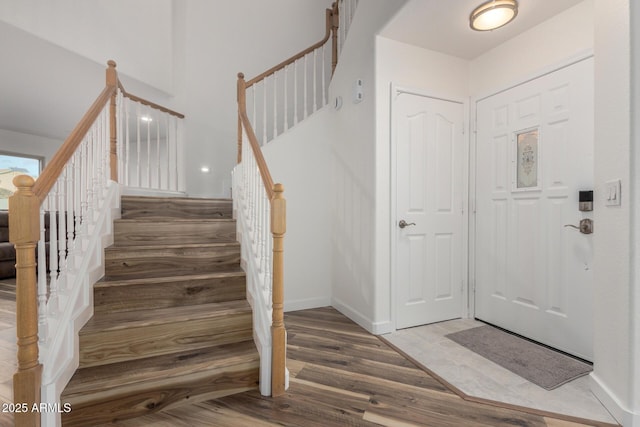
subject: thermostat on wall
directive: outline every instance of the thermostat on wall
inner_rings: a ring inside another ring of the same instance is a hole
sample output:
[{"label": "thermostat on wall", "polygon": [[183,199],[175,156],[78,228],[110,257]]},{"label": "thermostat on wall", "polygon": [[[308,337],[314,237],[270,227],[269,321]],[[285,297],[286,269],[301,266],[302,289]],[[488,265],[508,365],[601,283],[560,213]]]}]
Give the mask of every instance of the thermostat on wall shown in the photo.
[{"label": "thermostat on wall", "polygon": [[362,79],[358,79],[354,82],[353,89],[353,101],[354,103],[358,103],[362,101],[363,99],[363,81]]}]

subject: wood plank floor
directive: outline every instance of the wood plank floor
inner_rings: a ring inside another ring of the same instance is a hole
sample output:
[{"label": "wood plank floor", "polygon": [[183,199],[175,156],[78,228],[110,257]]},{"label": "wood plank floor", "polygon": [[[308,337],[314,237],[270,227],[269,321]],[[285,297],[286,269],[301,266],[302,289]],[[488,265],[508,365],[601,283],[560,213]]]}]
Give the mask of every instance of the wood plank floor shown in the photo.
[{"label": "wood plank floor", "polygon": [[[15,303],[15,279],[0,279],[0,289],[4,290],[0,294],[0,405],[13,402],[12,378],[17,366],[16,352]],[[13,416],[11,413],[3,413],[0,406],[0,427],[9,427],[14,425]]]},{"label": "wood plank floor", "polygon": [[[108,425],[130,427],[157,426],[161,427],[212,426],[230,427],[263,426],[431,426],[506,426],[573,427],[583,425],[603,425],[596,423],[569,421],[486,404],[465,401],[444,385],[378,339],[368,333],[332,308],[322,308],[289,313],[285,317],[288,333],[288,366],[291,372],[291,386],[284,396],[274,399],[264,397],[254,391],[197,404],[170,409],[164,412]],[[0,355],[2,366],[0,373],[0,402],[11,402],[11,379],[15,366],[15,330],[14,323],[15,303],[9,299],[0,299]],[[10,415],[0,413],[0,426],[12,426],[13,422]]]},{"label": "wood plank floor", "polygon": [[291,372],[291,386],[284,396],[274,399],[263,397],[255,391],[174,409],[158,414],[110,425],[131,427],[148,426],[215,426],[234,427],[257,426],[381,426],[488,426],[530,426],[564,427],[584,425],[601,425],[597,423],[578,423],[491,405],[466,401],[377,338],[371,335],[332,308],[322,308],[289,313],[285,317],[288,333],[288,366]]}]

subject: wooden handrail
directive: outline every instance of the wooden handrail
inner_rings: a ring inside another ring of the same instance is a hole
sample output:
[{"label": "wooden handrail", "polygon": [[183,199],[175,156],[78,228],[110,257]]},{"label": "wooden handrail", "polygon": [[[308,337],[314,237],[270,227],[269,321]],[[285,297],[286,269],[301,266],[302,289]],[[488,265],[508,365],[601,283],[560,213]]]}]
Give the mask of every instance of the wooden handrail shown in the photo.
[{"label": "wooden handrail", "polygon": [[119,84],[123,96],[128,98],[135,102],[137,102],[150,107],[171,115],[181,119],[185,118],[185,115],[154,103],[150,101],[144,99],[131,94],[125,91],[121,84]]},{"label": "wooden handrail", "polygon": [[248,139],[257,163],[267,195],[267,199],[271,200],[274,195],[274,183],[258,142],[252,127],[251,127],[249,119],[245,112],[240,112],[239,114],[241,122],[242,123],[247,134]]},{"label": "wooden handrail", "polygon": [[66,164],[71,158],[87,133],[116,90],[116,86],[106,86],[85,114],[82,119],[67,138],[61,147],[56,153],[38,178],[33,188],[33,191],[41,203],[49,192],[62,172]]},{"label": "wooden handrail", "polygon": [[282,69],[308,54],[324,45],[332,34],[334,33],[333,29],[335,25],[335,21],[333,17],[337,10],[337,3],[334,4],[332,9],[326,9],[326,22],[325,35],[322,40],[284,61],[246,82],[246,88],[250,87],[255,84],[274,73]]}]

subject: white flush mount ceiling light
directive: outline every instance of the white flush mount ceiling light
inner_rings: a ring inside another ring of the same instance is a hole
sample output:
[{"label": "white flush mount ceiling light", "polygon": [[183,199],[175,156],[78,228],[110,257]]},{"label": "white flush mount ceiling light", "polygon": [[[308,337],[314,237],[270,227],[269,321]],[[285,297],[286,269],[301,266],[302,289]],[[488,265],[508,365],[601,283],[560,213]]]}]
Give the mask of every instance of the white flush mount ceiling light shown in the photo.
[{"label": "white flush mount ceiling light", "polygon": [[482,4],[472,11],[470,18],[470,26],[473,30],[480,31],[489,31],[503,26],[510,22],[517,16],[518,10],[518,5],[516,0],[491,0]]}]

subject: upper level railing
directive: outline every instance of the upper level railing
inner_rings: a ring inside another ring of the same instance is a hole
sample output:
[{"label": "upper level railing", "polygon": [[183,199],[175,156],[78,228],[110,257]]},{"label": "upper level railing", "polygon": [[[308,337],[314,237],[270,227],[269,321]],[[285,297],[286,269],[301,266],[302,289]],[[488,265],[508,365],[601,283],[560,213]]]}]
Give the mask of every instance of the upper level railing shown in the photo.
[{"label": "upper level railing", "polygon": [[[240,77],[237,84],[242,86],[243,95],[239,100],[255,133],[260,145],[264,145],[316,111],[327,103],[327,95],[330,78],[337,64],[338,52],[338,4],[334,3],[332,9],[327,9],[325,15],[325,35],[320,41],[248,81]],[[238,125],[238,163],[241,159],[240,119]]]},{"label": "upper level railing", "polygon": [[[276,396],[283,394],[286,388],[286,333],[283,318],[284,288],[283,239],[286,228],[286,205],[281,184],[274,184],[260,147],[297,124],[327,104],[329,83],[337,65],[340,50],[346,38],[347,28],[354,16],[357,0],[340,0],[325,12],[325,35],[320,41],[288,59],[247,81],[242,73],[238,74],[237,88],[238,116],[237,165],[234,170],[233,183],[234,205],[236,211],[247,264],[248,295],[254,309],[254,328],[258,346],[261,351],[261,364],[265,359],[264,351],[270,350],[270,387],[265,387],[261,381],[261,391]],[[269,314],[271,317],[270,331],[268,331]]]},{"label": "upper level railing", "polygon": [[140,188],[164,191],[185,192],[182,127],[184,115],[153,103],[126,92],[120,82],[117,101],[118,111],[118,138],[121,142],[118,146],[118,158],[119,182],[130,188]]},{"label": "upper level railing", "polygon": [[[126,171],[119,170],[130,165],[127,160],[119,161],[119,152],[128,158],[128,148],[121,148],[120,139],[129,142],[128,131],[123,131],[122,98],[126,97],[153,110],[181,118],[181,115],[126,93],[118,79],[115,62],[109,61],[106,73],[106,85],[90,108],[37,179],[22,174],[13,180],[17,190],[9,199],[9,220],[10,240],[16,248],[16,300],[18,368],[13,380],[14,401],[31,407],[41,402],[41,385],[60,377],[65,363],[70,364],[69,348],[73,342],[72,334],[78,319],[76,310],[83,304],[94,283],[102,273],[90,268],[100,256],[97,246],[102,243],[101,236],[94,236],[104,225],[105,215],[110,209],[109,201],[119,177],[126,176]],[[166,159],[173,157],[168,150],[161,148],[160,137],[156,136],[154,148],[149,148],[151,137],[147,136],[147,152],[140,151],[135,160],[140,163],[144,156]],[[39,426],[41,414],[36,411],[14,413],[16,426]],[[169,141],[173,138],[168,135],[163,141]],[[175,169],[167,160],[167,167]]]}]

